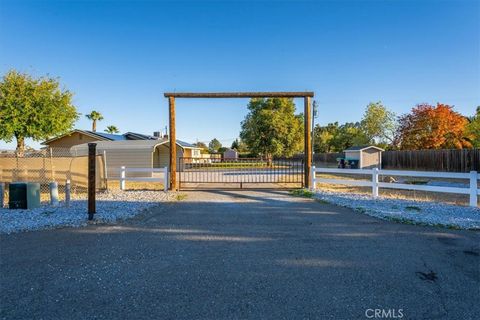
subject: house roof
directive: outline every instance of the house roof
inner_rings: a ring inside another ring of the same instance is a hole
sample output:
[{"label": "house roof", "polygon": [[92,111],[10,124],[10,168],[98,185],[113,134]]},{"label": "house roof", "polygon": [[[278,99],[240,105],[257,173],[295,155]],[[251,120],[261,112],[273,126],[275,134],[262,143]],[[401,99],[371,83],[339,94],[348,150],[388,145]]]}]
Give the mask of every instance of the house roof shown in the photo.
[{"label": "house roof", "polygon": [[[150,150],[150,151],[160,145],[167,144],[170,140],[163,138],[158,140],[131,140],[109,141],[100,141],[96,142],[97,146],[97,150],[110,150],[117,149],[115,150],[126,149],[135,149],[139,150],[143,149]],[[191,149],[200,149],[188,143],[181,141],[177,140],[177,145],[182,148]],[[71,150],[81,151],[82,150],[87,150],[88,146],[88,142],[83,144],[77,145],[72,147]]]},{"label": "house roof", "polygon": [[137,133],[132,132],[128,132],[123,135],[124,136],[128,139],[126,140],[159,140],[163,139],[163,138]]},{"label": "house roof", "polygon": [[[166,139],[162,137],[158,137],[132,132],[128,132],[124,134],[112,134],[101,132],[95,132],[88,130],[75,129],[71,131],[64,134],[47,140],[41,143],[44,145],[48,144],[53,141],[57,140],[70,135],[74,133],[80,133],[91,137],[100,141],[115,141],[136,140],[153,140],[157,141]],[[185,142],[180,142],[187,147],[194,147],[194,146]]]},{"label": "house roof", "polygon": [[[131,147],[152,147],[163,144],[168,142],[170,140],[167,138],[163,138],[131,132],[128,132],[124,134],[111,134],[100,132],[96,132],[85,130],[76,129],[57,137],[42,142],[43,145],[49,144],[51,142],[62,138],[70,135],[77,132],[78,133],[84,134],[98,140],[97,146],[107,146],[107,144],[101,142],[122,142],[117,144],[113,144],[110,146],[114,148]],[[194,149],[201,149],[192,144],[179,140],[177,140],[177,145],[183,148]]]},{"label": "house roof", "polygon": [[126,139],[125,135],[117,134],[112,134],[100,132],[96,132],[84,130],[80,130],[78,131],[87,132],[93,135],[99,136],[105,139],[112,141],[117,141],[126,140]]},{"label": "house roof", "polygon": [[372,148],[376,149],[380,151],[384,151],[384,149],[374,146],[353,146],[344,150],[344,151],[357,152],[355,151],[359,152],[368,149]]},{"label": "house roof", "polygon": [[99,140],[106,140],[110,141],[125,140],[125,137],[122,135],[110,134],[98,132],[96,132],[85,130],[75,129],[60,136],[54,137],[43,142],[41,144],[45,145],[50,143],[51,142],[62,138],[70,135],[74,133],[81,133]]},{"label": "house roof", "polygon": [[[198,147],[193,144],[188,143],[177,139],[176,141],[181,147],[185,148],[198,149],[202,149]],[[165,140],[168,141],[168,139]]]}]

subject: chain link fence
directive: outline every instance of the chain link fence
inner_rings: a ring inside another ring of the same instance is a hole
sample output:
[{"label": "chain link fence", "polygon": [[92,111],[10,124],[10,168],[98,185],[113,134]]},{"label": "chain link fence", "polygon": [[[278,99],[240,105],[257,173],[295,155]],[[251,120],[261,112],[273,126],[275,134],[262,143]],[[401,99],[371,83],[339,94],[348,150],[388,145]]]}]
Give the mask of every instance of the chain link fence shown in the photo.
[{"label": "chain link fence", "polygon": [[[76,196],[81,197],[87,194],[88,180],[88,156],[77,154],[69,148],[50,148],[41,150],[27,151],[20,153],[14,151],[6,150],[0,151],[0,181],[6,184],[6,191],[5,200],[8,201],[8,184],[12,182],[34,182],[40,184],[41,196],[41,201],[48,201],[49,197],[49,184],[57,181],[60,200],[63,200],[65,196],[65,184],[70,181],[72,196]],[[102,154],[97,154],[96,159],[96,186],[97,190],[101,190],[106,189],[105,160]]]}]

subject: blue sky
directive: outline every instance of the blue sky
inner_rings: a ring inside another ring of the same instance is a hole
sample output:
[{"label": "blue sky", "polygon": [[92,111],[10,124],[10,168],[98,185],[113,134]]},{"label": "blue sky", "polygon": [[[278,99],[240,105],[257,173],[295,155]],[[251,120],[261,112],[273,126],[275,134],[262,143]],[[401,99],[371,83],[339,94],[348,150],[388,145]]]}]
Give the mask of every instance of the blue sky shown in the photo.
[{"label": "blue sky", "polygon": [[[75,93],[74,103],[84,115],[93,109],[101,112],[106,119],[99,124],[100,131],[112,123],[122,130],[149,133],[164,128],[168,121],[166,91],[314,91],[319,105],[318,123],[359,121],[368,102],[380,100],[398,114],[408,112],[415,104],[425,102],[454,104],[457,111],[470,116],[480,102],[480,1],[290,1],[255,1],[170,2],[160,1],[135,2],[121,1],[0,1],[0,74],[12,68],[39,76],[47,74],[58,77],[64,86]],[[223,100],[177,100],[177,137],[187,141],[206,141],[216,137],[228,146],[238,135],[241,121],[247,113],[247,99]],[[76,127],[88,130],[90,123],[82,116]],[[14,146],[0,141],[0,148]]]}]

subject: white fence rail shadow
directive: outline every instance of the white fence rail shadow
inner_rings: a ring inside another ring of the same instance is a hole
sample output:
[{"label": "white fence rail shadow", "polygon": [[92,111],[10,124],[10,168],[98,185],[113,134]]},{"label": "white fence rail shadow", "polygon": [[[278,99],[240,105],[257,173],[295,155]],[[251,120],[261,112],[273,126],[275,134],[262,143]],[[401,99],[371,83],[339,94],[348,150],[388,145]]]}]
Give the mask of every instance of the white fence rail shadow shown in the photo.
[{"label": "white fence rail shadow", "polygon": [[[316,183],[322,183],[346,185],[372,187],[372,197],[377,198],[379,188],[428,191],[429,192],[438,192],[460,194],[469,194],[469,205],[473,207],[477,207],[478,197],[480,193],[477,182],[480,178],[480,176],[475,170],[468,173],[434,172],[424,171],[383,170],[375,169],[345,169],[323,168],[317,168],[313,165],[311,176],[313,189],[316,189]],[[469,188],[437,186],[419,185],[401,183],[393,183],[379,182],[379,176],[395,176],[420,177],[454,179],[464,179],[469,180]],[[363,180],[358,180],[336,179],[315,177],[317,173],[366,175],[371,177],[371,181]]]},{"label": "white fence rail shadow", "polygon": [[[153,182],[158,182],[162,183],[164,187],[164,191],[168,190],[168,167],[158,168],[128,168],[123,165],[120,169],[120,189],[125,190],[126,181],[130,181]],[[150,177],[127,177],[127,172],[148,173],[151,175]],[[153,176],[154,173],[164,173],[159,177]]]}]

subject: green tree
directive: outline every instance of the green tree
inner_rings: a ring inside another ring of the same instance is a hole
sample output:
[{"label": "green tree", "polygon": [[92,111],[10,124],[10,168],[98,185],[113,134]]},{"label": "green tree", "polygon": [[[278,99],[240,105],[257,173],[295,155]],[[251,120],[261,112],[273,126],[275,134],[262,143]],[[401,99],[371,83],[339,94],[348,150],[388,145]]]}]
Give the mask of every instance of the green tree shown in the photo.
[{"label": "green tree", "polygon": [[97,121],[100,121],[104,119],[103,115],[100,113],[96,111],[91,111],[91,113],[84,116],[88,119],[92,121],[92,131],[95,132],[96,132],[96,129]]},{"label": "green tree", "polygon": [[239,143],[238,139],[236,139],[232,142],[231,149],[238,150],[239,148]]},{"label": "green tree", "polygon": [[324,153],[335,152],[337,151],[337,147],[333,145],[333,140],[339,133],[339,126],[338,121],[334,123],[330,123],[326,126],[321,126],[318,124],[315,126],[313,134],[314,134],[314,143],[313,148],[315,153]]},{"label": "green tree", "polygon": [[74,105],[72,103],[72,94],[70,91],[61,89],[59,82],[55,79],[46,77],[34,78],[27,74],[22,74],[12,69],[4,75],[0,85],[0,139],[10,143],[15,137],[17,144],[17,151],[22,153],[25,149],[25,138],[31,138],[38,141],[39,140],[46,139],[55,135],[63,134],[71,129],[79,116]]},{"label": "green tree", "polygon": [[369,140],[378,144],[391,144],[393,141],[396,128],[396,115],[392,112],[387,109],[380,101],[375,103],[370,103],[366,108],[365,112],[361,121],[361,128]]},{"label": "green tree", "polygon": [[202,149],[208,149],[208,146],[203,142],[197,142],[196,141],[195,146]]},{"label": "green tree", "polygon": [[248,105],[249,112],[245,118],[241,125],[242,129],[240,135],[241,139],[245,142],[249,149],[253,154],[262,156],[270,160],[275,156],[290,156],[303,150],[303,115],[295,115],[295,106],[293,99],[281,98],[271,98],[267,99],[251,99]]},{"label": "green tree", "polygon": [[208,146],[209,147],[209,151],[213,153],[218,151],[222,146],[222,144],[215,138],[211,140]]},{"label": "green tree", "polygon": [[472,116],[469,120],[469,122],[467,126],[467,132],[470,140],[474,148],[480,148],[480,107],[479,105],[476,109],[476,115]]},{"label": "green tree", "polygon": [[330,123],[326,126],[321,126],[317,125],[314,130],[314,151],[318,153],[327,152],[341,152],[347,148],[357,145],[366,145],[371,143],[371,141],[367,136],[363,130],[360,123],[346,123],[340,126],[337,121],[336,123]]},{"label": "green tree", "polygon": [[340,126],[339,129],[338,135],[334,137],[333,142],[337,152],[341,152],[347,148],[354,146],[359,146],[368,145],[372,143],[370,139],[363,130],[360,123],[356,122],[357,123],[346,123]]},{"label": "green tree", "polygon": [[115,134],[120,132],[118,128],[116,126],[112,125],[108,126],[107,127],[104,131],[107,133],[111,134]]},{"label": "green tree", "polygon": [[232,144],[231,147],[231,149],[233,149],[240,153],[244,153],[248,152],[248,148],[244,141],[243,141],[240,139],[235,139]]}]

